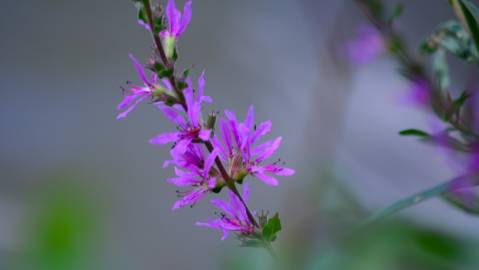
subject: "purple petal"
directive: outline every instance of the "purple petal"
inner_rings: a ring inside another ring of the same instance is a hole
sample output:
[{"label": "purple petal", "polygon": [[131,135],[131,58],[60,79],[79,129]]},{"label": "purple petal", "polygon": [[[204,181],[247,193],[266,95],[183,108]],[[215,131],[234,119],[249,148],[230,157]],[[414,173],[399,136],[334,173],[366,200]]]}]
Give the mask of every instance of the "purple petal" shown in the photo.
[{"label": "purple petal", "polygon": [[256,160],[258,162],[260,162],[268,158],[276,152],[276,151],[279,147],[281,143],[282,138],[280,137],[279,137],[275,139],[270,147],[266,148],[264,152],[260,154]]},{"label": "purple petal", "polygon": [[221,120],[220,118],[220,128],[222,133],[222,137],[226,146],[228,150],[229,156],[232,156],[233,153],[232,148],[230,134],[230,130],[226,121],[222,118]]},{"label": "purple petal", "polygon": [[156,136],[149,140],[149,143],[155,145],[161,144],[165,144],[177,141],[180,137],[180,133],[178,132],[169,132],[171,133],[166,133],[160,134]]},{"label": "purple petal", "polygon": [[163,78],[162,83],[168,90],[172,91],[173,89],[172,85],[169,79],[164,79]]},{"label": "purple petal", "polygon": [[248,129],[252,131],[253,130],[254,120],[254,108],[251,104],[248,110],[246,118],[244,123]]},{"label": "purple petal", "polygon": [[213,165],[215,160],[218,155],[219,150],[215,149],[209,156],[206,160],[204,165],[204,169],[205,173],[208,173]]},{"label": "purple petal", "polygon": [[234,210],[230,204],[220,199],[213,199],[209,202],[213,205],[224,212],[224,213],[228,215],[233,216],[235,215],[235,211]]},{"label": "purple petal", "polygon": [[187,148],[191,143],[192,139],[188,138],[186,138],[177,142],[177,143],[174,148],[178,153],[182,153],[181,154],[186,152]]},{"label": "purple petal", "polygon": [[173,0],[169,0],[166,9],[166,14],[168,22],[170,33],[173,34],[175,33],[178,26],[177,27],[177,23],[179,20],[179,16],[180,16],[179,12],[176,8],[175,1]]},{"label": "purple petal", "polygon": [[118,110],[122,110],[126,108],[134,102],[135,98],[139,97],[138,96],[138,95],[131,94],[127,94],[126,96],[125,94],[121,102],[118,104],[117,109]]},{"label": "purple petal", "polygon": [[251,156],[257,156],[263,153],[270,147],[273,142],[272,140],[269,140],[259,145],[255,146],[252,150]]},{"label": "purple petal", "polygon": [[208,190],[203,187],[199,187],[201,188],[194,189],[179,200],[175,202],[171,210],[175,210],[183,207],[188,205],[192,205],[198,202],[204,195]]},{"label": "purple petal", "polygon": [[228,236],[229,231],[223,228],[221,220],[217,219],[215,220],[210,220],[207,222],[196,222],[196,226],[204,227],[221,230],[223,233],[221,240],[225,240]]},{"label": "purple petal", "polygon": [[216,178],[212,177],[213,178],[208,179],[207,185],[208,183],[208,188],[212,189],[216,187],[217,183]]},{"label": "purple petal", "polygon": [[203,103],[207,103],[211,104],[213,101],[213,99],[209,96],[201,96],[200,98],[200,102]]},{"label": "purple petal", "polygon": [[273,173],[279,176],[290,176],[294,174],[295,172],[293,169],[280,166],[275,164],[270,164],[272,165],[266,165],[259,171],[265,171]]},{"label": "purple petal", "polygon": [[231,207],[232,207],[234,212],[235,212],[234,217],[241,222],[248,223],[248,218],[246,210],[243,204],[240,199],[237,195],[230,191],[228,194],[229,194]]},{"label": "purple petal", "polygon": [[266,184],[274,186],[277,186],[279,183],[279,181],[275,178],[271,176],[260,173],[256,173],[255,176]]},{"label": "purple petal", "polygon": [[177,111],[170,107],[162,103],[158,103],[157,106],[163,113],[167,118],[176,124],[183,128],[186,128],[186,123],[183,117]]},{"label": "purple petal", "polygon": [[370,26],[362,25],[358,30],[358,35],[355,40],[352,41],[346,45],[346,53],[349,58],[353,62],[357,64],[365,64],[370,62],[375,59],[383,52],[385,47],[384,42],[379,32],[374,28]]},{"label": "purple petal", "polygon": [[175,167],[175,174],[180,177],[187,178],[193,178],[197,175],[193,173],[188,171],[188,172],[183,171]]},{"label": "purple petal", "polygon": [[229,110],[225,110],[224,112],[228,120],[232,121],[237,122],[236,117],[233,112]]},{"label": "purple petal", "polygon": [[244,199],[245,203],[248,203],[249,199],[249,184],[247,183],[246,182],[243,186],[243,192],[242,197],[243,195],[243,201]]},{"label": "purple petal", "polygon": [[147,78],[142,65],[141,64],[132,54],[129,54],[129,56],[133,63],[138,73],[138,74],[142,80],[145,84],[151,87],[152,85],[148,79]]},{"label": "purple petal", "polygon": [[167,182],[174,185],[179,186],[177,187],[188,186],[198,184],[198,180],[194,178],[188,178],[177,177],[173,178],[167,179]]},{"label": "purple petal", "polygon": [[185,4],[184,8],[180,25],[179,26],[177,36],[178,37],[185,31],[191,20],[192,16],[192,1],[190,0]]},{"label": "purple petal", "polygon": [[211,130],[207,129],[201,129],[199,133],[198,137],[204,141],[208,141],[210,138],[211,134]]},{"label": "purple petal", "polygon": [[186,100],[188,118],[192,125],[196,127],[199,126],[198,120],[199,120],[200,109],[197,103],[195,102],[193,89],[191,84],[189,84],[189,86],[184,90],[185,102]]},{"label": "purple petal", "polygon": [[282,170],[279,171],[275,173],[276,175],[281,176],[290,176],[295,174],[295,170],[290,168],[287,168],[283,167]]},{"label": "purple petal", "polygon": [[206,83],[205,76],[205,71],[203,70],[198,79],[198,97],[202,97],[204,93],[205,83]]},{"label": "purple petal", "polygon": [[238,148],[242,147],[241,146],[240,138],[238,130],[238,123],[235,116],[231,111],[225,110],[225,114],[229,121],[228,121],[230,126],[233,137]]},{"label": "purple petal", "polygon": [[218,149],[220,158],[223,160],[221,161],[226,161],[228,158],[229,154],[226,149],[224,145],[220,143],[220,142],[216,136],[215,137],[211,139],[211,141],[216,150],[217,149]]},{"label": "purple petal", "polygon": [[119,120],[125,118],[140,102],[144,100],[147,96],[146,95],[137,99],[129,108],[122,112],[118,114],[116,119]]},{"label": "purple petal", "polygon": [[263,136],[270,132],[271,130],[272,124],[271,120],[268,120],[258,125],[254,134],[251,140],[251,143],[253,143]]},{"label": "purple petal", "polygon": [[146,30],[151,31],[151,29],[149,25],[150,24],[145,23],[143,20],[139,19],[138,22],[138,24],[146,29]]}]

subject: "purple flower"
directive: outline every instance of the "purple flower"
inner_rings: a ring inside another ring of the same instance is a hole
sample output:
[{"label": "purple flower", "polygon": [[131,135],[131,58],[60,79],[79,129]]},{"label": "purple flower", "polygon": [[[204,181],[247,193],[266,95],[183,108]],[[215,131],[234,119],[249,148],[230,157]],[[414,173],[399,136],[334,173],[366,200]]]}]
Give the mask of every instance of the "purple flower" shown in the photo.
[{"label": "purple flower", "polygon": [[[230,190],[228,194],[231,201],[227,202],[219,199],[215,199],[211,200],[211,204],[212,204],[216,207],[222,211],[221,216],[217,219],[211,219],[207,222],[197,222],[196,225],[198,226],[207,227],[223,231],[223,235],[221,240],[227,239],[229,232],[236,232],[242,234],[250,234],[255,231],[255,227],[250,221],[248,217],[247,212],[244,206],[238,197],[232,192]],[[244,184],[242,197],[246,204],[249,198],[249,188],[247,184]]]},{"label": "purple flower", "polygon": [[126,117],[139,103],[147,98],[151,98],[156,88],[155,85],[159,78],[155,75],[152,76],[151,80],[147,78],[144,70],[141,64],[134,56],[130,54],[129,56],[133,63],[140,77],[144,84],[143,86],[134,85],[129,89],[125,91],[124,97],[121,103],[117,106],[117,110],[121,112],[117,116],[118,120]]},{"label": "purple flower", "polygon": [[121,112],[117,116],[118,120],[125,118],[137,105],[146,99],[150,99],[161,94],[173,96],[172,88],[170,83],[166,80],[161,80],[162,84],[159,83],[158,76],[154,73],[150,79],[147,77],[144,69],[140,62],[131,54],[129,56],[133,63],[143,83],[143,86],[138,85],[134,85],[129,89],[125,90],[124,96],[122,102],[117,106],[117,110]]},{"label": "purple flower", "polygon": [[479,176],[479,145],[475,145],[473,146],[472,147],[472,151],[470,155],[468,164],[467,165],[467,169],[470,174],[477,176]]},{"label": "purple flower", "polygon": [[358,33],[355,39],[346,44],[346,54],[349,59],[354,63],[359,64],[365,64],[370,62],[375,59],[384,52],[385,46],[384,41],[380,33],[374,28],[367,25],[363,25],[358,28]]},{"label": "purple flower", "polygon": [[190,0],[186,3],[184,7],[183,14],[177,9],[174,0],[169,0],[166,9],[166,13],[168,24],[168,28],[162,31],[160,35],[165,38],[168,37],[172,37],[176,39],[179,38],[186,29],[191,19],[192,15],[192,1]]},{"label": "purple flower", "polygon": [[184,187],[188,186],[193,188],[184,194],[182,198],[175,202],[172,208],[174,210],[181,208],[187,205],[193,205],[197,202],[207,193],[216,186],[216,177],[212,176],[212,167],[217,156],[217,152],[211,153],[206,159],[201,147],[198,145],[192,144],[185,153],[180,153],[175,149],[172,150],[172,155],[174,160],[169,162],[176,164],[175,171],[176,177],[169,179],[166,181],[179,187]]},{"label": "purple flower", "polygon": [[229,175],[235,180],[241,180],[248,174],[252,175],[269,185],[278,185],[278,180],[270,174],[280,176],[290,176],[294,174],[294,170],[282,166],[277,162],[271,164],[263,165],[262,163],[274,154],[279,147],[282,140],[280,136],[273,140],[269,140],[261,144],[255,145],[258,140],[271,131],[272,122],[268,120],[256,126],[254,124],[254,108],[250,105],[245,121],[241,123],[237,121],[236,116],[230,111],[224,111],[228,120],[220,119],[221,138],[215,137],[212,141],[214,146],[219,152],[219,156],[223,162],[228,163]]},{"label": "purple flower", "polygon": [[430,87],[428,82],[424,80],[420,79],[412,82],[408,91],[404,97],[402,97],[400,101],[405,105],[409,105],[423,107],[429,105],[431,101],[430,92]]},{"label": "purple flower", "polygon": [[169,0],[166,9],[166,13],[168,24],[168,28],[162,31],[161,31],[160,35],[163,39],[163,44],[166,56],[171,59],[174,54],[176,41],[182,34],[186,29],[191,19],[192,13],[192,7],[191,9],[192,1],[190,0],[185,4],[183,14],[176,8],[174,0]]},{"label": "purple flower", "polygon": [[209,140],[211,134],[211,130],[204,128],[202,124],[201,113],[202,104],[206,102],[211,104],[212,100],[209,96],[203,96],[205,84],[204,71],[200,76],[198,82],[198,93],[195,97],[191,79],[187,79],[188,85],[184,92],[186,111],[181,105],[177,104],[171,107],[159,101],[156,105],[164,114],[167,118],[177,125],[178,129],[177,131],[160,134],[149,140],[151,144],[165,144],[173,142],[175,143],[175,147],[181,152],[185,152],[187,148],[193,140],[200,139],[204,141]]}]

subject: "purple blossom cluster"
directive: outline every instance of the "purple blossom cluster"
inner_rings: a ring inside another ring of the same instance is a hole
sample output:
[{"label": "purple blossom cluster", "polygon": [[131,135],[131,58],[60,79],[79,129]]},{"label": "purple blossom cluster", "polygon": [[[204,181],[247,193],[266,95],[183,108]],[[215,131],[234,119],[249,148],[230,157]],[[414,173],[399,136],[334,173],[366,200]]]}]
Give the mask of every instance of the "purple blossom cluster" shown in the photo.
[{"label": "purple blossom cluster", "polygon": [[[224,110],[225,117],[219,117],[219,130],[215,128],[217,114],[213,113],[204,118],[203,113],[204,105],[213,103],[212,97],[204,95],[206,80],[204,71],[199,77],[195,87],[192,78],[188,76],[181,78],[171,74],[162,78],[155,72],[150,76],[137,59],[130,55],[143,85],[132,85],[125,90],[123,99],[117,108],[118,112],[117,119],[123,119],[139,104],[144,101],[150,101],[176,126],[176,130],[162,133],[150,139],[150,144],[157,145],[172,144],[171,159],[164,162],[163,167],[174,167],[175,176],[167,180],[167,182],[181,188],[180,197],[173,205],[172,210],[194,205],[209,194],[219,193],[223,188],[228,188],[229,202],[213,198],[210,203],[222,211],[219,218],[197,223],[197,225],[224,231],[222,239],[226,238],[230,231],[245,235],[251,234],[260,229],[255,217],[255,212],[248,209],[249,188],[246,182],[247,176],[252,176],[269,185],[276,186],[279,182],[275,176],[290,176],[294,174],[294,170],[283,166],[282,161],[267,162],[279,148],[282,138],[280,137],[262,142],[259,141],[271,131],[272,124],[269,120],[255,125],[253,105],[249,107],[245,120],[240,122],[231,110]],[[169,59],[168,50],[175,50],[175,44],[186,29],[191,19],[192,11],[191,0],[185,4],[183,14],[175,7],[174,0],[169,0],[165,12],[167,26],[158,33],[153,33],[152,21],[141,21],[142,25],[155,35],[161,38],[163,47],[157,48],[161,56],[162,49],[167,57],[162,64],[173,70],[175,60]],[[243,195],[239,192],[236,185],[243,184]],[[159,61],[154,58],[151,62]]]}]

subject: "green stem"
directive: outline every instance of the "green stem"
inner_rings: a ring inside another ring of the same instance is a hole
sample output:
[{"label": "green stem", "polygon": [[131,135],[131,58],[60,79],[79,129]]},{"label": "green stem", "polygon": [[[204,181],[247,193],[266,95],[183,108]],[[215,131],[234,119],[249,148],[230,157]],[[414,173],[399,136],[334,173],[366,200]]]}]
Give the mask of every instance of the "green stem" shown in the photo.
[{"label": "green stem", "polygon": [[272,245],[270,241],[265,240],[264,243],[264,247],[268,252],[273,259],[276,263],[279,262],[279,258]]},{"label": "green stem", "polygon": [[461,176],[440,184],[432,187],[400,200],[386,208],[380,210],[372,215],[364,221],[362,223],[360,227],[366,226],[388,217],[403,209],[410,207],[432,198],[444,195],[448,190],[452,183],[459,180],[463,178],[463,176]]}]

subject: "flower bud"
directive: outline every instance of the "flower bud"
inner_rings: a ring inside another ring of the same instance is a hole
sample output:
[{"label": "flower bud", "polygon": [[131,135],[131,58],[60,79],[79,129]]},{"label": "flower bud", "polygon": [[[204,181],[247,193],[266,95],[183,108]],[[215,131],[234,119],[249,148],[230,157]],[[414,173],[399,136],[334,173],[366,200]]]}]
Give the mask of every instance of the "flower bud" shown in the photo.
[{"label": "flower bud", "polygon": [[163,41],[164,44],[163,44],[165,52],[167,58],[170,59],[173,57],[175,49],[176,40],[174,36],[166,36]]},{"label": "flower bud", "polygon": [[217,113],[215,112],[213,112],[209,114],[206,122],[206,128],[212,130],[214,129],[216,121],[217,115]]}]

